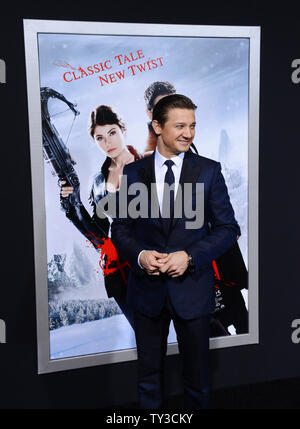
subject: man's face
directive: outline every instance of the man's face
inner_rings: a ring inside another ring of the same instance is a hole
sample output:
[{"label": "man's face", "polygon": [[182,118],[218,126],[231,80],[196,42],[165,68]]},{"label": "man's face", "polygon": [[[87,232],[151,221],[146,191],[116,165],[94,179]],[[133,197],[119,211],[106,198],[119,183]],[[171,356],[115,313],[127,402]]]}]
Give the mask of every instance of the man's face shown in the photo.
[{"label": "man's face", "polygon": [[168,159],[182,152],[187,152],[189,149],[195,135],[195,127],[196,123],[193,109],[177,108],[173,108],[169,110],[167,120],[162,127],[157,121],[153,121],[152,124],[155,131],[158,135],[158,141],[157,143],[159,152]]}]

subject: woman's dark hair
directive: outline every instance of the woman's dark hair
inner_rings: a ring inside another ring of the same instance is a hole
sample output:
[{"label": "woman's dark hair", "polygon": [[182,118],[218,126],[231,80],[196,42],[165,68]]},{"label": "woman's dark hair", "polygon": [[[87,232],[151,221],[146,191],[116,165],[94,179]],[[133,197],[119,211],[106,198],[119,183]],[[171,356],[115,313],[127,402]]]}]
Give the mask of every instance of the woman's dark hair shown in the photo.
[{"label": "woman's dark hair", "polygon": [[162,127],[168,119],[168,114],[169,110],[176,108],[196,110],[197,106],[193,103],[191,99],[183,95],[179,94],[173,94],[165,97],[159,100],[155,105],[153,111],[152,120],[156,120]]},{"label": "woman's dark hair", "polygon": [[94,131],[97,125],[110,125],[114,124],[118,125],[120,129],[124,132],[126,131],[126,128],[124,123],[118,115],[114,112],[110,106],[102,105],[100,105],[95,109],[91,112],[90,116],[89,127],[89,133],[93,139],[94,135]]},{"label": "woman's dark hair", "polygon": [[154,82],[145,90],[144,97],[147,107],[148,110],[152,111],[152,110],[154,106],[154,101],[158,96],[163,95],[170,95],[176,93],[176,89],[175,89],[174,85],[173,85],[167,81],[157,81],[155,82]]}]

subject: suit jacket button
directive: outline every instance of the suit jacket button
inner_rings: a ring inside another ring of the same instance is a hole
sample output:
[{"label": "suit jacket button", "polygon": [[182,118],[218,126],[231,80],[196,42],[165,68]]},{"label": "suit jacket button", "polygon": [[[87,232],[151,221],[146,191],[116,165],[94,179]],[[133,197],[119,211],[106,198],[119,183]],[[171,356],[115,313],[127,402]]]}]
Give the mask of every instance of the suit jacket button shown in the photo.
[{"label": "suit jacket button", "polygon": [[167,247],[166,245],[165,250],[168,251],[169,249],[168,245]]}]

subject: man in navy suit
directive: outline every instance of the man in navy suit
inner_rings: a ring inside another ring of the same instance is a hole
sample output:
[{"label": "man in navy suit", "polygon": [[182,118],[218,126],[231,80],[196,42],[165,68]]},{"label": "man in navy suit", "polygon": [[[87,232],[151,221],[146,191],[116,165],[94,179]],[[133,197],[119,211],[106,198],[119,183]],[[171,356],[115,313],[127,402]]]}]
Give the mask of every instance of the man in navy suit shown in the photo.
[{"label": "man in navy suit", "polygon": [[[212,261],[227,251],[241,233],[235,218],[219,163],[195,154],[189,150],[195,134],[195,106],[189,98],[179,94],[174,94],[161,99],[154,107],[152,125],[158,137],[156,150],[152,155],[125,166],[119,194],[119,213],[112,223],[112,240],[119,252],[131,265],[128,280],[128,299],[134,309],[134,323],[138,357],[138,389],[141,408],[161,408],[163,403],[163,366],[171,318],[176,331],[179,351],[183,361],[183,371],[186,408],[207,408],[209,403],[209,319],[215,305],[214,279]],[[142,216],[119,215],[123,210],[120,194],[128,193],[127,209],[133,200],[128,189],[131,185],[141,183],[148,191],[148,212]],[[188,203],[194,208],[194,225],[190,215],[191,211],[185,210]],[[199,211],[203,210],[203,222],[196,222]],[[200,189],[202,204],[199,208],[197,197]]]}]

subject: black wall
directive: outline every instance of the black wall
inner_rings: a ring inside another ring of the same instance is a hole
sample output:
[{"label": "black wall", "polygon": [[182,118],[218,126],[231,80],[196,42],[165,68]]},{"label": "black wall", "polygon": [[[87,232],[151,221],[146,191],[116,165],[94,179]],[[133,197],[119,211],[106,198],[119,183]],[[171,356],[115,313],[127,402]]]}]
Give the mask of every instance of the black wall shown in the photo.
[{"label": "black wall", "polygon": [[[1,253],[0,318],[6,321],[7,343],[0,345],[0,408],[104,408],[136,401],[136,362],[131,362],[73,370],[37,376],[37,355],[31,183],[26,83],[22,18],[41,19],[209,25],[247,25],[261,26],[260,168],[260,195],[259,286],[260,344],[211,351],[214,372],[213,387],[218,388],[299,376],[300,345],[292,342],[292,320],[300,318],[299,257],[299,178],[300,166],[298,157],[300,142],[300,86],[291,82],[292,60],[300,57],[299,13],[300,7],[289,3],[262,5],[257,2],[204,2],[184,3],[164,2],[135,3],[123,1],[73,3],[73,1],[40,2],[35,6],[24,3],[22,7],[6,2],[7,9],[1,11],[0,57],[7,62],[7,83],[0,85],[1,131],[0,135]],[[178,356],[169,356],[167,360],[167,386],[169,395],[179,394],[182,390],[178,372],[180,367]]]}]

